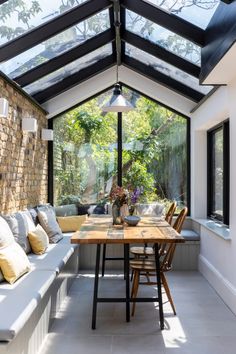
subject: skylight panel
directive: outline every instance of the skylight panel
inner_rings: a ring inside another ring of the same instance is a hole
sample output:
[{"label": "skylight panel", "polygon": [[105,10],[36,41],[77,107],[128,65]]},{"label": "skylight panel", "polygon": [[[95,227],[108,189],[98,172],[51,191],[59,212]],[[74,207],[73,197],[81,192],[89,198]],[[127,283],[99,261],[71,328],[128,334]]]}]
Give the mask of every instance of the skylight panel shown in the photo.
[{"label": "skylight panel", "polygon": [[220,2],[220,0],[162,0],[143,0],[146,2],[150,3],[155,6],[159,7],[199,27],[203,29],[206,29]]},{"label": "skylight panel", "polygon": [[109,43],[72,62],[57,70],[47,75],[35,82],[31,84],[24,87],[24,90],[30,94],[33,95],[50,87],[51,86],[56,84],[61,81],[67,77],[72,75],[94,64],[100,60],[112,54],[112,47],[111,43]]},{"label": "skylight panel", "polygon": [[154,43],[187,60],[199,66],[200,66],[201,62],[201,48],[192,42],[164,28],[141,16],[130,10],[126,10],[126,29]]},{"label": "skylight panel", "polygon": [[142,50],[129,44],[126,44],[126,50],[125,52],[128,56],[138,60],[146,65],[150,66],[154,69],[165,75],[170,77],[175,80],[205,95],[209,93],[213,86],[200,86],[198,79],[179,69],[170,64],[169,64]]},{"label": "skylight panel", "polygon": [[100,33],[101,33],[110,28],[109,14],[108,10],[104,10],[89,18],[52,37],[38,45],[37,45],[0,65],[0,70],[2,71],[12,79],[17,77],[45,62],[62,54]]},{"label": "skylight panel", "polygon": [[16,39],[27,32],[49,21],[75,7],[89,0],[64,1],[60,0],[27,0],[21,1],[9,0],[1,5],[0,6],[0,45],[2,45],[10,40]]}]

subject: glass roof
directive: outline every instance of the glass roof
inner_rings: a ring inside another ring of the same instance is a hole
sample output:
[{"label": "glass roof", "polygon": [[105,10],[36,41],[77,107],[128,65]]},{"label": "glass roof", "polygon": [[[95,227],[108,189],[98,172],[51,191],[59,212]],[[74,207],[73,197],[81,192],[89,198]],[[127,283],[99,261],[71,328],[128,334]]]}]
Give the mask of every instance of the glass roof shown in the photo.
[{"label": "glass roof", "polygon": [[191,62],[199,66],[201,61],[200,57],[201,53],[201,48],[192,42],[168,30],[163,27],[158,25],[143,17],[130,10],[126,10],[126,29],[158,45]]},{"label": "glass roof", "polygon": [[164,61],[159,59],[152,55],[151,55],[144,51],[127,43],[126,44],[126,49],[125,53],[129,56],[140,61],[145,64],[173,79],[184,84],[185,85],[203,94],[207,94],[213,88],[210,86],[199,86],[199,80],[183,71],[169,64]]},{"label": "glass roof", "polygon": [[51,86],[56,84],[64,79],[69,76],[80,71],[85,68],[90,66],[94,64],[98,61],[112,54],[112,47],[111,42],[93,51],[88,54],[53,72],[37,81],[31,84],[24,87],[24,90],[30,94],[33,95],[41,91],[46,89]]},{"label": "glass roof", "polygon": [[174,14],[195,25],[203,29],[206,29],[220,2],[220,0],[161,0],[144,0],[144,1],[152,4]]},{"label": "glass roof", "polygon": [[64,13],[72,8],[81,4],[89,0],[71,0],[67,1],[55,0],[27,0],[21,1],[9,0],[1,5],[0,6],[0,45],[2,45],[10,40],[17,38],[36,27]]},{"label": "glass roof", "polygon": [[108,10],[104,10],[72,27],[45,41],[38,45],[37,45],[0,65],[0,70],[2,71],[11,78],[15,78],[51,59],[58,56],[98,34],[101,33],[110,27],[109,13]]},{"label": "glass roof", "polygon": [[[136,3],[131,1],[127,3],[120,0],[121,10],[125,12],[125,23],[121,24],[127,36],[122,38],[113,26],[115,15],[114,1],[102,0],[9,0],[0,5],[0,61],[0,70],[23,87],[31,95],[36,95],[41,103],[48,100],[47,89],[83,69],[94,65],[93,75],[99,70],[106,70],[109,65],[115,62],[118,57],[115,52],[124,39],[125,45],[121,47],[121,65],[126,55],[136,60],[130,61],[133,68],[141,71],[145,76],[145,70],[149,67],[172,79],[173,91],[177,86],[184,88],[180,84],[176,85],[174,81],[194,90],[189,90],[189,97],[194,101],[199,101],[203,94],[208,94],[212,86],[200,86],[197,78],[201,71],[201,47],[204,43],[204,32],[198,28],[205,29],[217,8],[220,0],[143,0]],[[135,12],[143,14],[150,10],[154,10],[154,7],[173,14],[171,23],[159,25],[158,15],[151,21]],[[69,79],[57,86],[55,92],[50,91],[51,96],[55,95],[70,88],[72,84]],[[80,22],[76,23],[76,18],[63,15],[78,7]],[[177,16],[189,22],[182,27],[178,20]],[[166,58],[158,59],[155,55],[155,48],[160,55],[164,53]],[[37,39],[33,29],[38,28],[39,37]],[[110,58],[100,62],[98,70],[96,63],[106,57]],[[60,17],[59,21],[52,22],[56,17]],[[178,34],[174,32],[179,24]],[[21,37],[27,33],[27,37]],[[82,53],[88,53],[82,57]],[[42,42],[38,41],[40,36]],[[20,47],[22,52],[18,53]],[[166,51],[160,50],[163,47]],[[154,55],[149,54],[150,50]],[[188,91],[183,89],[183,93]]]}]

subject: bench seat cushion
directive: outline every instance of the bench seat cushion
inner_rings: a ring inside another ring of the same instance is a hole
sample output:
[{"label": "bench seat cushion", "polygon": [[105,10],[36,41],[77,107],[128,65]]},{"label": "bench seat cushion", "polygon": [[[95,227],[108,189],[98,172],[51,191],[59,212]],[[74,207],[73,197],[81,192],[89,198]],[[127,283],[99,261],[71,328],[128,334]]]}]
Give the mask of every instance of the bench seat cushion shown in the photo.
[{"label": "bench seat cushion", "polygon": [[187,242],[188,241],[199,241],[200,239],[200,237],[198,233],[192,230],[183,229],[181,232],[181,234]]},{"label": "bench seat cushion", "polygon": [[25,275],[16,282],[15,284],[11,285],[5,282],[0,284],[0,341],[10,341],[18,334],[30,317],[56,277],[56,273],[52,271],[46,271],[32,270],[31,272]]},{"label": "bench seat cushion", "polygon": [[58,274],[65,265],[70,257],[74,252],[74,247],[68,244],[69,245],[54,244],[50,244],[47,249],[45,253],[41,255],[31,254],[27,255],[33,268],[33,269],[42,270],[50,270],[54,271]]}]

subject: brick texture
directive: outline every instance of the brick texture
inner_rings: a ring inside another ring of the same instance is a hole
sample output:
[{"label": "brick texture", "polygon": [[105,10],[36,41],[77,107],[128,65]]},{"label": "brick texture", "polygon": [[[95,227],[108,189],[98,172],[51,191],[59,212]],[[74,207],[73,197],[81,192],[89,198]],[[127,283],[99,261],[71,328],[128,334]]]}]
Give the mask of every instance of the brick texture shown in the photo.
[{"label": "brick texture", "polygon": [[[41,129],[47,127],[47,119],[43,111],[39,108],[7,82],[0,77],[0,97],[4,97],[8,99],[9,103],[9,113],[8,118],[4,118],[0,117],[0,213],[9,213],[24,209],[28,207],[47,202],[47,194],[48,172],[47,162],[48,158],[48,142],[41,140]],[[37,118],[38,128],[36,133],[23,132],[21,128],[21,121],[23,117],[31,117]]]}]

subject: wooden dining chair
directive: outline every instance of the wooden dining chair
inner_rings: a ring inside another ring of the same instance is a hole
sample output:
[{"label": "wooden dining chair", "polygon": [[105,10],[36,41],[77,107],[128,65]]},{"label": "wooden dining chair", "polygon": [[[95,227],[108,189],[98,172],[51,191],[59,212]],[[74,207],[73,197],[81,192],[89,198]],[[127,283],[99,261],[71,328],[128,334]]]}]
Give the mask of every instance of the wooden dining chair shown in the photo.
[{"label": "wooden dining chair", "polygon": [[[160,272],[161,282],[165,290],[168,299],[171,305],[174,315],[176,315],[176,310],[174,304],[167,281],[165,276],[165,272],[172,270],[172,262],[176,246],[176,243],[166,243],[161,246],[159,250],[160,264]],[[140,282],[140,275],[148,275],[147,280],[151,276],[156,275],[156,264],[154,258],[141,258],[143,259],[138,258],[130,261],[130,266],[132,270],[133,274],[133,281],[131,295],[132,299],[137,297],[138,289]],[[188,211],[187,206],[181,210],[173,226],[174,229],[179,233],[181,232],[184,221],[186,217]],[[156,282],[149,281],[140,284],[149,285],[156,285]],[[132,316],[134,315],[136,303],[134,301],[132,311]]]},{"label": "wooden dining chair", "polygon": [[[147,244],[143,245],[145,246],[134,246],[130,248],[130,252],[136,257],[134,258],[139,258],[143,256],[147,258],[148,256],[153,255],[154,255],[154,251],[153,247],[147,247]],[[171,226],[172,219],[177,206],[177,205],[176,201],[175,201],[171,203],[171,204],[165,215],[165,219]]]}]

